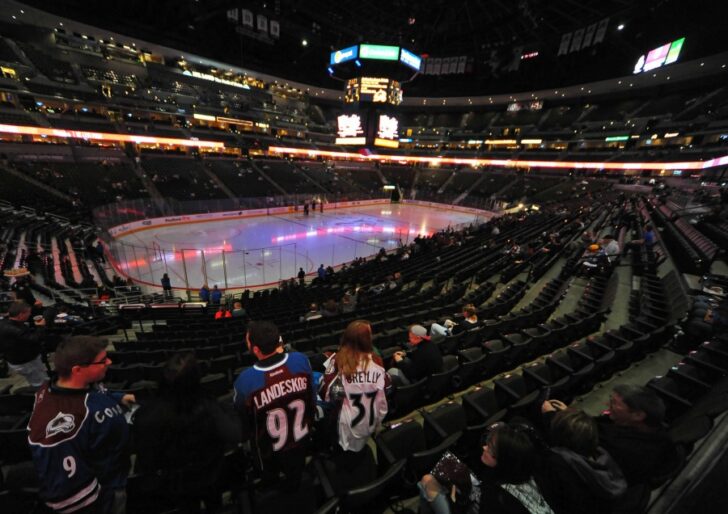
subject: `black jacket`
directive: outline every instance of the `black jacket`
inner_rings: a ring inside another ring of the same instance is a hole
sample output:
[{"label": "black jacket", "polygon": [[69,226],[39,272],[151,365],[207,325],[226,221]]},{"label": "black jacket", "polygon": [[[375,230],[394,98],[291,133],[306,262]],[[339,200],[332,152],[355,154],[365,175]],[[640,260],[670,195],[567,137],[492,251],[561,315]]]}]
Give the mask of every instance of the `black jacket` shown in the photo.
[{"label": "black jacket", "polygon": [[627,427],[616,426],[607,416],[596,418],[599,434],[600,445],[604,447],[621,468],[630,486],[647,483],[654,477],[663,473],[665,464],[674,461],[677,451],[675,444],[671,441],[666,431],[662,430],[654,432],[643,432]]},{"label": "black jacket", "polygon": [[7,362],[14,365],[18,365],[26,363],[40,356],[44,334],[44,330],[32,328],[21,322],[7,319],[0,321],[0,349],[4,354]]},{"label": "black jacket", "polygon": [[536,481],[546,500],[556,514],[572,514],[576,513],[607,514],[611,512],[613,504],[627,491],[627,484],[621,471],[609,454],[600,447],[596,456],[592,458],[586,458],[568,449],[556,447],[546,451],[539,470],[536,474]]},{"label": "black jacket", "polygon": [[237,442],[240,437],[240,428],[233,413],[227,414],[214,399],[202,397],[191,397],[186,399],[183,405],[177,406],[170,398],[160,397],[140,406],[134,417],[133,432],[137,456],[137,469],[150,472],[161,470],[164,478],[163,489],[172,494],[194,495],[203,493],[216,482],[223,470],[225,444]]},{"label": "black jacket", "polygon": [[443,359],[439,349],[436,344],[429,340],[422,340],[419,344],[415,346],[397,366],[411,382],[417,381],[434,373],[438,373],[443,371]]}]

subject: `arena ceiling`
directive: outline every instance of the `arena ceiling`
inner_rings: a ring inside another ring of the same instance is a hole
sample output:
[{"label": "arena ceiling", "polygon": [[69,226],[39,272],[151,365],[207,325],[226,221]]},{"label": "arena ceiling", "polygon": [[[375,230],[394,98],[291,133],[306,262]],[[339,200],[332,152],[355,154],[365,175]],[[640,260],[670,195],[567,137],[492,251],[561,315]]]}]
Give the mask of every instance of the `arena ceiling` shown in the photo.
[{"label": "arena ceiling", "polygon": [[[720,2],[712,0],[400,0],[371,1],[353,0],[107,0],[98,3],[81,0],[30,0],[25,3],[62,16],[163,45],[297,81],[335,88],[342,87],[327,76],[326,69],[329,52],[360,42],[399,45],[434,58],[466,56],[467,66],[463,73],[421,76],[405,87],[405,93],[418,96],[491,94],[565,85],[629,74],[636,56],[677,37],[688,36],[685,53],[693,58],[726,49],[719,20],[725,19]],[[227,19],[229,11],[237,7],[279,22],[280,38],[257,38],[254,31],[239,31]],[[579,51],[557,56],[563,34],[585,29],[608,18],[607,32],[604,41]],[[519,56],[538,52],[533,58],[522,60]]]}]

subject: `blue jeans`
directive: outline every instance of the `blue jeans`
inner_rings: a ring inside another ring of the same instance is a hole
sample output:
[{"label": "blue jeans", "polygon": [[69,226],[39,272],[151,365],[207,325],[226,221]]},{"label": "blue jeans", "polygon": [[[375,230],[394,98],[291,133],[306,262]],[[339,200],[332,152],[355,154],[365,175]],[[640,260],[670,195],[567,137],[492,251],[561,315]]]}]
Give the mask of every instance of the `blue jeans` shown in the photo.
[{"label": "blue jeans", "polygon": [[10,370],[23,376],[32,387],[40,387],[45,381],[49,380],[46,368],[39,355],[34,359],[25,363],[19,364],[7,364]]},{"label": "blue jeans", "polygon": [[450,502],[445,494],[437,493],[433,498],[429,498],[421,482],[417,482],[417,486],[420,491],[420,512],[431,512],[434,514],[451,514]]},{"label": "blue jeans", "polygon": [[430,328],[430,332],[432,341],[436,343],[451,335],[451,330],[442,325],[437,323],[433,323]]}]

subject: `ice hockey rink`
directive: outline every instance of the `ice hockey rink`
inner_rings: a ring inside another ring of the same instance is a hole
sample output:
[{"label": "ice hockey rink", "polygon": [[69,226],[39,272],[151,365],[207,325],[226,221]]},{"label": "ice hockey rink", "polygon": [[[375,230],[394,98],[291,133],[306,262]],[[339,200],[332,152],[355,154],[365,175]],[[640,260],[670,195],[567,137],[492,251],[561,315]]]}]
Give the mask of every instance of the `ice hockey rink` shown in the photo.
[{"label": "ice hockey rink", "polygon": [[205,283],[223,288],[240,288],[270,285],[295,276],[301,267],[308,274],[315,273],[319,265],[338,267],[357,258],[373,256],[383,248],[389,252],[421,235],[429,235],[441,229],[488,221],[483,215],[424,206],[397,204],[383,204],[316,211],[305,217],[301,210],[293,214],[264,216],[169,226],[135,232],[118,238],[113,247],[117,270],[141,284],[158,287],[163,273],[169,273],[173,287],[197,289]]}]

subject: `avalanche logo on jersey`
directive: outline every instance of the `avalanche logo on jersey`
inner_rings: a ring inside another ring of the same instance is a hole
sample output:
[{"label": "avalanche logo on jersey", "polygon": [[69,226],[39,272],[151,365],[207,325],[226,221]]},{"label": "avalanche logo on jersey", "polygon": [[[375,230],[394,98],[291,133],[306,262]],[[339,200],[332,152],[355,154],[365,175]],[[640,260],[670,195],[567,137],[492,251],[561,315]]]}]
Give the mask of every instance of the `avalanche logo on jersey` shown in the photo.
[{"label": "avalanche logo on jersey", "polygon": [[46,425],[46,438],[49,438],[55,435],[63,433],[71,433],[75,428],[75,419],[73,415],[60,412]]}]

